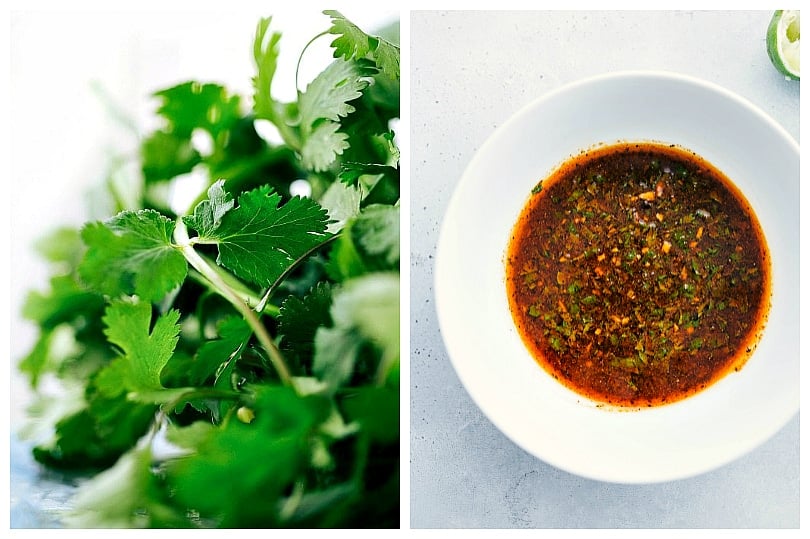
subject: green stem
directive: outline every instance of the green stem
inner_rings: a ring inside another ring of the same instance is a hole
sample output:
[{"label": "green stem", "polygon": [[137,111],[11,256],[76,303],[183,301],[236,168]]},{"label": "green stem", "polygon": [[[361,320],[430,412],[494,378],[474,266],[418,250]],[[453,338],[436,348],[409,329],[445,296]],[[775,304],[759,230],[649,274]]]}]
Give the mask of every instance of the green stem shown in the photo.
[{"label": "green stem", "polygon": [[269,119],[277,129],[283,140],[289,147],[297,151],[301,150],[303,143],[300,136],[296,132],[285,120],[286,115],[283,110],[282,104],[276,102],[273,112],[272,118]]},{"label": "green stem", "polygon": [[295,76],[295,87],[298,94],[302,93],[299,89],[299,72],[302,59],[306,51],[314,42],[320,38],[329,34],[329,31],[323,31],[315,36],[305,45],[300,54],[296,65]]},{"label": "green stem", "polygon": [[184,401],[195,399],[225,399],[238,400],[243,396],[238,392],[207,388],[196,388],[194,389],[189,389],[189,391],[182,394],[174,400],[167,403],[161,409],[172,410],[179,404]]},{"label": "green stem", "polygon": [[291,386],[291,374],[285,360],[256,313],[225,281],[220,274],[213,269],[191,246],[186,227],[182,219],[178,219],[175,229],[175,239],[179,248],[189,264],[214,286],[218,293],[231,303],[244,318],[253,331],[260,343],[267,353],[270,360],[277,372],[281,381],[287,386]]},{"label": "green stem", "polygon": [[381,359],[375,375],[375,382],[378,387],[383,387],[386,383],[389,374],[391,370],[398,362],[398,356],[391,354],[386,354]]},{"label": "green stem", "polygon": [[[245,287],[237,287],[232,284],[231,288],[241,297],[242,301],[252,308],[257,310],[259,313],[268,315],[274,318],[280,314],[280,307],[270,303],[265,304],[263,309],[255,309],[260,304],[261,299]],[[219,295],[219,290],[207,279],[194,269],[188,272],[188,277],[203,286],[215,294]],[[214,266],[212,269],[216,269]]]},{"label": "green stem", "polygon": [[306,259],[311,255],[329,243],[337,239],[338,235],[334,234],[326,239],[322,242],[308,250],[299,257],[291,264],[283,272],[267,290],[254,308],[260,312],[267,308],[267,303],[280,284]]},{"label": "green stem", "polygon": [[295,513],[303,498],[305,486],[303,479],[299,478],[295,483],[293,491],[283,504],[278,512],[282,521],[290,519]]}]

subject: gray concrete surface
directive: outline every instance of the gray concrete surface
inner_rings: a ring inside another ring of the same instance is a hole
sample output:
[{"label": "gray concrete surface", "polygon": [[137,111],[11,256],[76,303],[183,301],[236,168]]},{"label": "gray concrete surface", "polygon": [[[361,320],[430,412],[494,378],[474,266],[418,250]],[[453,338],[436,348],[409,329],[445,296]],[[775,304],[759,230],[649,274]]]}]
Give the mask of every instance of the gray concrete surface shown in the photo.
[{"label": "gray concrete surface", "polygon": [[772,13],[761,11],[718,12],[620,11],[587,12],[418,12],[411,13],[410,63],[411,165],[411,300],[410,523],[413,528],[791,528],[799,527],[799,419],[797,415],[773,438],[749,454],[717,470],[690,479],[651,485],[618,485],[584,479],[553,468],[516,447],[485,418],[462,387],[447,356],[437,327],[433,291],[435,248],[444,210],[465,166],[493,130],[531,100],[570,81],[615,70],[648,69],[676,71],[722,85],[763,109],[799,140],[799,83],[785,81],[773,68],[765,51],[765,32]]}]

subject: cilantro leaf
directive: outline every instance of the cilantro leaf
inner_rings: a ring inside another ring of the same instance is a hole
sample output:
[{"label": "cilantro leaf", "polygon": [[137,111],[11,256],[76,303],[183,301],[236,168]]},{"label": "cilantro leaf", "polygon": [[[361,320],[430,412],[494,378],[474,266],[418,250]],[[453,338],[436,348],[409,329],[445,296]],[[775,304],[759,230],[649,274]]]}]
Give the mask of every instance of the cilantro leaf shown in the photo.
[{"label": "cilantro leaf", "polygon": [[122,387],[133,393],[151,394],[163,390],[160,376],[163,369],[171,357],[179,338],[179,327],[177,323],[180,315],[179,311],[172,310],[163,315],[159,316],[152,327],[152,306],[145,302],[131,303],[117,300],[107,308],[103,320],[106,326],[105,333],[110,343],[119,347],[122,354],[99,373],[98,386],[103,392],[114,395]]},{"label": "cilantro leaf", "polygon": [[112,397],[106,397],[95,390],[95,380],[88,387],[86,394],[87,403],[85,407],[62,418],[55,425],[54,438],[47,444],[41,444],[34,449],[34,456],[38,461],[52,466],[82,468],[111,465],[125,452],[134,445],[148,429],[154,417],[156,406],[128,401],[126,394],[119,389],[118,394]]},{"label": "cilantro leaf", "polygon": [[198,82],[190,81],[156,92],[155,96],[162,100],[157,112],[167,121],[170,131],[179,137],[190,138],[196,129],[202,129],[210,133],[215,140],[233,124],[240,116],[240,97],[228,95],[225,88],[217,84],[202,84]]},{"label": "cilantro leaf", "polygon": [[39,323],[42,328],[51,329],[62,323],[71,321],[80,316],[96,316],[101,313],[104,305],[103,297],[80,286],[72,275],[58,275],[51,278],[50,284],[52,288],[46,293],[33,291],[28,294],[24,303],[22,313],[25,318]]},{"label": "cilantro leaf", "polygon": [[365,432],[374,440],[383,443],[393,443],[397,441],[399,436],[399,392],[386,387],[361,387],[350,390],[341,401],[341,407],[344,411],[348,420],[360,423]]},{"label": "cilantro leaf", "polygon": [[303,130],[310,130],[318,120],[324,119],[336,122],[356,110],[349,102],[362,97],[362,91],[371,83],[371,76],[377,71],[370,62],[350,62],[338,60],[333,62],[310,83],[299,99],[299,107],[301,118],[300,123]]},{"label": "cilantro leaf", "polygon": [[361,176],[368,175],[375,175],[396,176],[398,184],[399,173],[397,168],[387,165],[368,163],[347,162],[342,164],[340,171],[337,178],[342,182],[349,185],[357,185]]},{"label": "cilantro leaf", "polygon": [[87,224],[82,230],[82,237],[88,249],[78,269],[81,279],[98,292],[114,297],[124,295],[136,294],[147,300],[158,301],[184,281],[188,269],[185,257],[172,245],[171,240],[175,223],[154,210],[124,211],[105,223],[95,222]]},{"label": "cilantro leaf", "polygon": [[[255,420],[249,425],[235,419],[209,432],[191,455],[177,459],[168,466],[168,477],[178,499],[184,506],[197,511],[205,518],[213,519],[221,527],[250,527],[256,523],[279,522],[281,516],[261,501],[272,500],[287,490],[308,461],[310,430],[329,413],[328,403],[321,397],[300,397],[291,388],[271,386],[254,386],[255,401],[251,406],[255,413]],[[260,503],[243,503],[248,498]],[[227,458],[236,454],[239,458]]]},{"label": "cilantro leaf", "polygon": [[335,49],[334,54],[335,58],[342,57],[346,60],[362,58],[369,54],[381,71],[391,78],[396,79],[400,78],[400,54],[399,47],[388,41],[378,36],[370,36],[353,23],[344,17],[340,12],[333,10],[327,10],[323,13],[331,17],[333,24],[328,32],[339,36],[332,41],[331,46]]},{"label": "cilantro leaf", "polygon": [[305,167],[317,172],[326,170],[349,146],[347,133],[339,132],[341,119],[354,112],[355,108],[350,102],[360,98],[364,89],[370,84],[372,75],[377,71],[369,61],[348,62],[337,60],[331,64],[310,83],[299,99],[300,128],[303,141],[301,149],[302,163]]},{"label": "cilantro leaf", "polygon": [[342,229],[346,222],[351,218],[360,213],[362,197],[361,191],[359,188],[339,182],[333,182],[319,200],[320,205],[326,209],[332,222],[327,229],[328,232],[335,233]]},{"label": "cilantro leaf", "polygon": [[53,332],[48,331],[41,332],[34,345],[27,355],[21,360],[18,367],[21,372],[28,374],[31,388],[36,388],[39,382],[41,375],[45,372],[49,357],[49,351]]},{"label": "cilantro leaf", "polygon": [[250,328],[243,319],[236,317],[229,317],[221,322],[219,329],[219,338],[207,341],[201,345],[188,371],[189,383],[193,385],[201,385],[215,374],[220,366],[226,362],[236,354],[239,354],[252,333]]},{"label": "cilantro leaf", "polygon": [[202,157],[193,147],[189,136],[179,136],[175,133],[158,130],[146,137],[140,148],[141,164],[144,179],[147,184],[168,181],[177,176],[189,172],[202,161]]},{"label": "cilantro leaf", "polygon": [[399,357],[399,275],[395,273],[373,273],[346,282],[335,297],[330,311],[335,327],[356,329],[362,336],[380,347],[384,356]]},{"label": "cilantro leaf", "polygon": [[282,303],[278,317],[279,333],[282,337],[280,346],[289,360],[294,361],[305,374],[310,374],[311,364],[314,347],[314,340],[317,329],[322,326],[328,327],[332,325],[329,311],[332,295],[332,286],[325,282],[319,282],[308,294],[301,298],[290,296]]},{"label": "cilantro leaf", "polygon": [[218,180],[208,190],[208,199],[201,202],[194,209],[193,215],[184,217],[184,221],[186,225],[198,231],[201,236],[206,236],[213,235],[220,224],[223,216],[234,207],[234,201],[230,193],[223,190],[224,180]]},{"label": "cilantro leaf", "polygon": [[399,207],[372,205],[365,208],[363,212],[348,221],[331,251],[327,271],[333,279],[340,281],[377,271],[399,270]]},{"label": "cilantro leaf", "polygon": [[382,72],[392,79],[400,79],[400,48],[381,38],[378,38],[379,42],[373,51],[373,55],[375,62]]},{"label": "cilantro leaf", "polygon": [[353,327],[343,327],[335,328],[319,327],[315,335],[314,342],[315,351],[312,368],[313,373],[324,382],[329,389],[333,392],[351,379],[357,359],[363,344],[362,338]]},{"label": "cilantro leaf", "polygon": [[[147,137],[141,147],[141,166],[146,184],[168,181],[178,175],[190,172],[197,164],[207,160],[218,161],[230,138],[230,131],[241,117],[239,96],[229,95],[225,88],[217,84],[203,84],[192,80],[157,92],[153,95],[161,100],[157,111],[167,124]],[[213,145],[210,156],[203,156],[195,148],[191,138],[196,132],[204,132],[210,135]]]},{"label": "cilantro leaf", "polygon": [[338,131],[340,124],[329,121],[323,121],[308,136],[301,150],[302,164],[307,168],[317,172],[326,171],[339,155],[350,146],[348,142],[348,135]]},{"label": "cilantro leaf", "polygon": [[133,449],[124,455],[114,466],[95,477],[81,488],[74,500],[74,506],[67,518],[67,524],[77,527],[92,528],[98,527],[121,528],[144,528],[148,523],[148,518],[140,504],[149,497],[144,496],[148,487],[149,469],[152,459],[149,447]]},{"label": "cilantro leaf", "polygon": [[79,231],[71,227],[59,227],[47,235],[39,239],[35,242],[34,247],[39,254],[50,262],[62,264],[66,265],[68,269],[75,269],[79,262],[83,253],[83,246]]},{"label": "cilantro leaf", "polygon": [[399,362],[399,276],[394,273],[372,273],[346,282],[334,296],[330,312],[335,327],[319,327],[315,335],[315,350],[312,371],[333,391],[350,380],[360,353],[366,343],[372,344],[381,351],[379,371],[380,377],[387,376],[387,370]]},{"label": "cilantro leaf", "polygon": [[[199,236],[200,242],[217,244],[219,253],[217,262],[234,272],[238,277],[268,288],[287,271],[296,260],[310,252],[330,237],[325,231],[328,221],[327,212],[312,199],[295,197],[281,206],[281,196],[266,186],[241,194],[238,201],[238,206],[223,215],[218,226]],[[200,225],[202,219],[194,218],[187,221],[192,227]]]},{"label": "cilantro leaf", "polygon": [[[367,267],[372,267],[376,270],[396,269],[400,259],[400,243],[399,238],[400,212],[398,206],[374,205],[366,208],[362,215],[355,219],[351,231],[354,242],[367,262]],[[376,263],[372,264],[373,259]]]},{"label": "cilantro leaf", "polygon": [[278,64],[280,33],[273,33],[267,38],[267,34],[273,17],[261,18],[258,22],[254,40],[253,51],[254,60],[257,67],[257,75],[253,77],[254,101],[253,109],[257,117],[270,119],[276,116],[276,104],[272,97],[271,87]]},{"label": "cilantro leaf", "polygon": [[327,33],[338,35],[333,41],[331,45],[335,50],[336,57],[343,56],[347,61],[355,57],[363,57],[370,51],[370,47],[367,34],[358,27],[343,16],[340,12],[333,10],[325,10],[324,13],[332,18],[332,26]]},{"label": "cilantro leaf", "polygon": [[143,528],[150,527],[165,528],[184,527],[188,526],[183,513],[170,506],[168,496],[159,495],[161,487],[159,477],[152,472],[153,454],[149,446],[137,447],[126,453],[111,467],[80,486],[65,520],[69,526],[79,528]]}]

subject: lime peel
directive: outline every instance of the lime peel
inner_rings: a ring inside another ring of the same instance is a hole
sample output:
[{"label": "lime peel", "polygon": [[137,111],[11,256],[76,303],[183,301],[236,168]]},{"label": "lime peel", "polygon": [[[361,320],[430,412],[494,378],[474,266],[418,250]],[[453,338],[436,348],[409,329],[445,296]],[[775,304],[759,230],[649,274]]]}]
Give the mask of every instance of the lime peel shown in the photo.
[{"label": "lime peel", "polygon": [[800,80],[800,10],[776,10],[773,15],[767,30],[766,38],[767,52],[775,68],[789,80]]}]

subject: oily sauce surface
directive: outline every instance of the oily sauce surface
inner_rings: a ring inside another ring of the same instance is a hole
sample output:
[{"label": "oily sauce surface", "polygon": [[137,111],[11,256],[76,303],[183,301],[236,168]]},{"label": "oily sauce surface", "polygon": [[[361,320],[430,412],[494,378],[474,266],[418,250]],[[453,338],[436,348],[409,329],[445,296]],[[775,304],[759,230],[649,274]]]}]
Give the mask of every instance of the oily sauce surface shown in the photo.
[{"label": "oily sauce surface", "polygon": [[694,394],[732,370],[738,370],[749,357],[764,326],[770,301],[770,262],[765,238],[749,205],[737,188],[717,169],[697,155],[676,146],[645,142],[616,144],[590,150],[570,160],[535,187],[514,228],[506,257],[506,282],[512,316],[524,342],[540,365],[566,386],[594,400],[620,406],[651,406],[669,403]]}]

